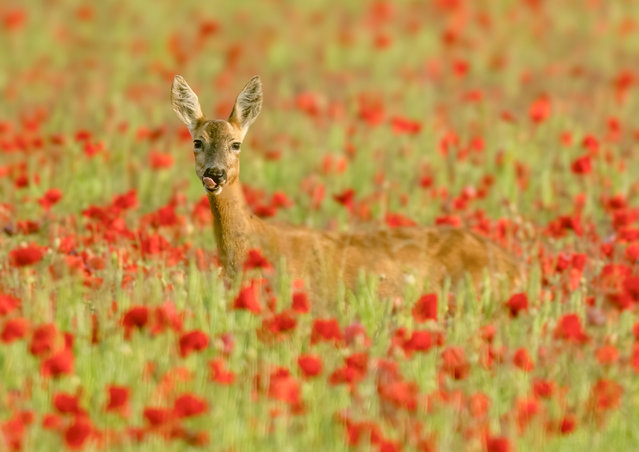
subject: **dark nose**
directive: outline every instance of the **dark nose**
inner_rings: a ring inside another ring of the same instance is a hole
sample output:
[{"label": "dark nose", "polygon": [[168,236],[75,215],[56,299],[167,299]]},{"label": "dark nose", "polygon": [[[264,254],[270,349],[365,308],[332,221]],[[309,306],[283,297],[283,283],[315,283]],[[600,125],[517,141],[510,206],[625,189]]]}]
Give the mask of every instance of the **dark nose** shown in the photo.
[{"label": "dark nose", "polygon": [[220,184],[226,181],[226,172],[223,168],[215,167],[213,168],[208,168],[205,170],[204,177],[209,177],[214,180],[216,184]]}]

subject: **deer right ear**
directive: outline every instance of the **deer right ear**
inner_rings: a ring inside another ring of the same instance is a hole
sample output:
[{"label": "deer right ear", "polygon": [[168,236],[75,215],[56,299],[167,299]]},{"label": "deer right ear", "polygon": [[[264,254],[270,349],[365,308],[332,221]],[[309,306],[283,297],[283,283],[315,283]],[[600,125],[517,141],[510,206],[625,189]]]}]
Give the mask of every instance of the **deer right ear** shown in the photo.
[{"label": "deer right ear", "polygon": [[192,134],[198,122],[204,119],[204,117],[198,99],[196,95],[186,82],[179,74],[174,77],[171,89],[171,102],[173,110],[177,113],[178,117],[186,124]]}]

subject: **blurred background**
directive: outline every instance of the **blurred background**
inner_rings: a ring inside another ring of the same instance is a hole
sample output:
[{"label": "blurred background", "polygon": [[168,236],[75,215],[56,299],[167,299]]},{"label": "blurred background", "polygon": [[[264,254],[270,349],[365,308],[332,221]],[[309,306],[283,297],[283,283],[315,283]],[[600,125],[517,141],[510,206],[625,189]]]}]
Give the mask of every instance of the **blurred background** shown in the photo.
[{"label": "blurred background", "polygon": [[[24,450],[61,450],[54,429],[74,451],[86,442],[152,450],[184,450],[194,444],[237,450],[343,450],[361,439],[362,449],[380,432],[417,450],[445,450],[639,450],[631,420],[638,418],[639,328],[635,314],[639,296],[639,115],[639,2],[632,0],[352,0],[332,1],[4,0],[0,2],[0,343],[0,430],[6,442],[27,440]],[[174,74],[182,74],[197,93],[207,117],[227,118],[238,93],[253,74],[262,76],[265,105],[242,145],[242,183],[247,203],[256,215],[319,228],[358,229],[420,224],[465,226],[493,239],[527,263],[528,288],[506,301],[487,291],[440,292],[437,321],[415,318],[421,287],[409,285],[403,302],[381,305],[372,280],[329,312],[329,335],[316,345],[315,313],[290,316],[292,282],[278,272],[260,315],[234,309],[237,291],[220,279],[208,200],[194,170],[191,136],[172,110],[169,95]],[[211,410],[174,431],[172,404],[183,390],[200,395],[185,399],[205,408],[198,397],[207,397]],[[307,380],[297,359],[312,351],[326,363],[321,377]],[[104,407],[113,388],[120,393],[117,416]],[[197,354],[185,357],[192,337]],[[33,350],[42,330],[42,352]],[[59,390],[66,407],[55,403]]]}]

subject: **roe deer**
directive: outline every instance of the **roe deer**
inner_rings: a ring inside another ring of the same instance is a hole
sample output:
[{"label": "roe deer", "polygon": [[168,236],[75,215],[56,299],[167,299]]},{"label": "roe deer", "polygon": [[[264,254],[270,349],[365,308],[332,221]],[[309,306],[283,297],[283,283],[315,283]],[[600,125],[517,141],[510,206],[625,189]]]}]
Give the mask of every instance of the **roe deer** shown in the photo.
[{"label": "roe deer", "polygon": [[193,139],[196,174],[206,191],[214,220],[214,231],[220,258],[226,277],[233,279],[241,273],[249,250],[258,248],[271,263],[278,263],[283,256],[289,274],[295,278],[303,278],[312,297],[326,301],[336,297],[338,286],[342,283],[349,289],[355,289],[361,270],[379,277],[378,290],[381,297],[401,296],[408,282],[426,283],[429,290],[438,289],[448,277],[455,283],[468,273],[475,284],[480,283],[486,274],[510,287],[520,276],[520,271],[514,259],[495,243],[471,231],[448,227],[405,227],[356,232],[329,232],[266,222],[252,214],[245,201],[239,179],[239,158],[241,145],[249,127],[260,113],[262,102],[262,86],[259,76],[253,77],[239,94],[228,119],[206,120],[203,114],[197,96],[180,75],[174,77],[171,93],[172,108],[188,128]]}]

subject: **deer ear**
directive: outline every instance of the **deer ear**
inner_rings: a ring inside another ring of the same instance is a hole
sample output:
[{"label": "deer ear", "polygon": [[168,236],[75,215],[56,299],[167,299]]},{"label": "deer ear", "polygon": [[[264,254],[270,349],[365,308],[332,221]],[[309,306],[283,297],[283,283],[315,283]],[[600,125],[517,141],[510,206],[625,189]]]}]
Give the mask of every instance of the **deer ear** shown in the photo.
[{"label": "deer ear", "polygon": [[198,122],[204,119],[204,117],[198,99],[196,95],[186,82],[179,74],[174,77],[171,89],[171,102],[173,110],[177,113],[178,117],[186,124],[192,134]]},{"label": "deer ear", "polygon": [[229,119],[230,123],[238,127],[242,132],[242,136],[245,135],[249,127],[255,120],[261,111],[262,103],[262,85],[259,76],[253,76],[242,90],[237,98]]}]

